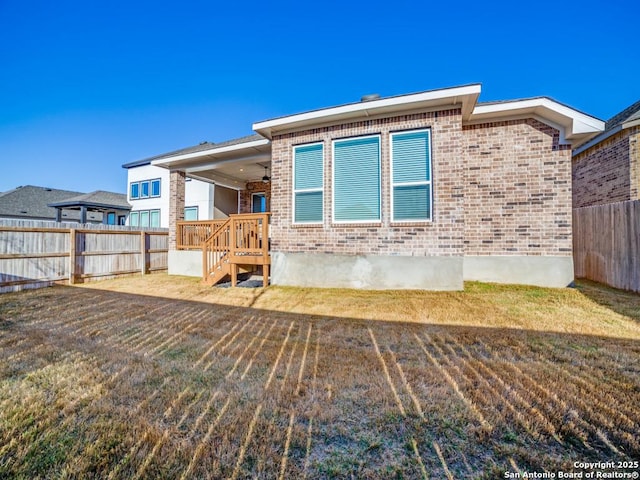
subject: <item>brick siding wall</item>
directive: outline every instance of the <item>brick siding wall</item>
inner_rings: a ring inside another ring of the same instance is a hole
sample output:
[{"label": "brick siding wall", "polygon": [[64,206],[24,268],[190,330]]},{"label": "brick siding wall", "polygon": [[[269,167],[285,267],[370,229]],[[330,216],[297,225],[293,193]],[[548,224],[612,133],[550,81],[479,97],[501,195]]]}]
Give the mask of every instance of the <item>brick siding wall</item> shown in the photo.
[{"label": "brick siding wall", "polygon": [[170,172],[169,227],[169,250],[176,250],[177,242],[177,222],[184,220],[185,196],[185,182],[186,176],[184,171],[172,171]]},{"label": "brick siding wall", "polygon": [[464,239],[466,255],[572,255],[571,221],[571,151],[569,145],[559,145],[559,131],[533,119],[526,119],[467,126],[463,126],[465,165],[465,220]]},{"label": "brick siding wall", "polygon": [[[272,143],[272,175],[275,180],[271,192],[272,227],[272,251],[289,253],[298,252],[346,254],[417,255],[463,256],[463,186],[461,111],[456,109],[436,112],[429,112],[355,122],[274,136]],[[332,225],[331,215],[332,193],[331,177],[332,167],[332,140],[340,138],[377,134],[381,137],[381,222],[363,225],[355,224],[344,224]],[[430,127],[432,135],[433,221],[413,224],[395,224],[391,222],[390,201],[390,172],[389,133],[395,131]],[[324,220],[321,226],[292,226],[292,146],[319,141],[324,143]]]},{"label": "brick siding wall", "polygon": [[638,138],[640,134],[640,127],[634,127],[621,131],[596,145],[575,156],[572,161],[573,199],[574,208],[639,199],[640,169],[638,155]]},{"label": "brick siding wall", "polygon": [[266,210],[270,212],[271,198],[271,182],[263,183],[265,182],[247,182],[245,189],[240,191],[240,204],[239,213],[252,213],[252,193],[264,193],[266,198]]}]

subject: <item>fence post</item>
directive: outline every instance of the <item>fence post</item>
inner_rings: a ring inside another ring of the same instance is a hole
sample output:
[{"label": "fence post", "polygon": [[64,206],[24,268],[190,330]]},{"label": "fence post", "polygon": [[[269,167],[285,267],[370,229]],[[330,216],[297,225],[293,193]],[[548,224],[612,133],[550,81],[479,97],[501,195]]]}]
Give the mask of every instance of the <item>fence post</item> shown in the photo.
[{"label": "fence post", "polygon": [[141,274],[144,275],[148,272],[148,260],[147,239],[147,235],[143,230],[141,233]]},{"label": "fence post", "polygon": [[75,284],[76,274],[76,230],[72,228],[69,230],[70,236],[69,240],[70,244],[69,261],[69,285]]}]

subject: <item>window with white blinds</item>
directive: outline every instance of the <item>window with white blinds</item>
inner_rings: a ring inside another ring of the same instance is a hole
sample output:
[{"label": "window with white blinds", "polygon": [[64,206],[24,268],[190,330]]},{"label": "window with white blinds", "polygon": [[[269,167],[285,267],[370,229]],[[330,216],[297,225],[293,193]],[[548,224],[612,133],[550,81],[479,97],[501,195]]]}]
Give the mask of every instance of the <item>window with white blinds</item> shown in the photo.
[{"label": "window with white blinds", "polygon": [[323,215],[323,143],[296,146],[293,150],[293,177],[294,181],[293,190],[293,201],[294,223],[298,224],[307,223],[322,223]]},{"label": "window with white blinds", "polygon": [[333,145],[333,222],[358,223],[376,222],[381,220],[381,213],[380,192],[381,188],[380,145],[380,136],[369,136],[340,140],[334,140]]},{"label": "window with white blinds", "polygon": [[418,130],[414,131],[395,133],[391,134],[391,160],[392,192],[391,196],[392,214],[392,221],[423,221],[432,219],[432,195],[430,130]]}]

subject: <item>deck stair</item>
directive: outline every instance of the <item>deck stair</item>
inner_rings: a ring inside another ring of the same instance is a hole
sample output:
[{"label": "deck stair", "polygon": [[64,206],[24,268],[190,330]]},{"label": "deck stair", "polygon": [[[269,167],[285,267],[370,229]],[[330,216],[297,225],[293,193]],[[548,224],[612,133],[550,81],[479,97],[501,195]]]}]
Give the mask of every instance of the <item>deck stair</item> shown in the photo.
[{"label": "deck stair", "polygon": [[251,270],[261,266],[263,275],[263,285],[267,287],[268,281],[270,264],[269,243],[269,213],[260,213],[258,214],[242,214],[232,215],[213,232],[202,244],[203,258],[203,282],[209,285],[215,285],[227,277],[230,277],[232,286],[236,286],[239,269]]}]

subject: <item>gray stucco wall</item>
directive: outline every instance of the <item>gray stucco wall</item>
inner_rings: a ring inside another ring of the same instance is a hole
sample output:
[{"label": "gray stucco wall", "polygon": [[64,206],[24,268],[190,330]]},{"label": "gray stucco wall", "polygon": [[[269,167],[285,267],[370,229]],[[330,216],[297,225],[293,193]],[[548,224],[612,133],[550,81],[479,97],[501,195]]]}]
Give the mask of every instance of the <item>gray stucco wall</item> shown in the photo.
[{"label": "gray stucco wall", "polygon": [[393,289],[459,290],[463,289],[463,257],[442,256],[422,257],[405,256],[341,255],[272,252],[272,263],[271,284],[278,285],[331,288],[349,288],[378,290]]},{"label": "gray stucco wall", "polygon": [[573,257],[569,256],[464,256],[464,281],[477,281],[499,283],[530,285],[548,287],[566,287],[572,283],[574,279]]},{"label": "gray stucco wall", "polygon": [[169,250],[168,255],[168,275],[175,275],[192,276],[202,278],[203,270],[202,261],[203,251]]}]

